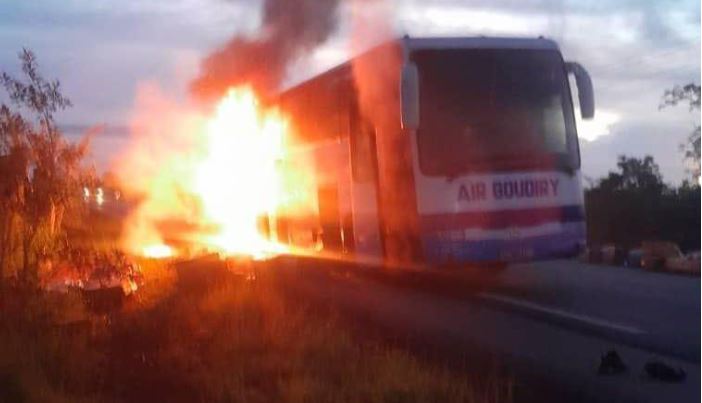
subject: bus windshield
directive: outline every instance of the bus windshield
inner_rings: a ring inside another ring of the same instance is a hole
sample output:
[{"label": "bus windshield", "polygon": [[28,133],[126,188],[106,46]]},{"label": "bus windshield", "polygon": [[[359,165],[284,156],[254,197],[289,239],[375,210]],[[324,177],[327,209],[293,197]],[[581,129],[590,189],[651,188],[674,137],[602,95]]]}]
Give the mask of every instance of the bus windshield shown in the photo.
[{"label": "bus windshield", "polygon": [[420,166],[424,174],[438,176],[453,176],[476,169],[516,169],[546,166],[574,168],[579,166],[578,146],[569,87],[561,55],[555,50],[495,49],[443,49],[439,50],[419,50],[411,56],[420,70],[420,125],[417,132]]}]

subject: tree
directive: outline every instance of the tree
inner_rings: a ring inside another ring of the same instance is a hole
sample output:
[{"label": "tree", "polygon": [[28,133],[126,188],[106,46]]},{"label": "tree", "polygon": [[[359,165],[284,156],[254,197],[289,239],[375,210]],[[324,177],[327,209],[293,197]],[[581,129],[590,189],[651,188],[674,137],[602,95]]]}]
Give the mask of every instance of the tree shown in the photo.
[{"label": "tree", "polygon": [[655,162],[652,156],[646,156],[642,159],[632,158],[622,155],[618,157],[617,166],[620,172],[610,172],[608,176],[600,182],[600,187],[612,190],[617,190],[624,191],[628,190],[649,192],[655,194],[660,193],[665,186],[662,180],[659,167]]},{"label": "tree", "polygon": [[611,243],[627,248],[636,247],[646,240],[664,240],[676,242],[684,249],[698,249],[700,240],[700,208],[700,187],[686,181],[680,188],[672,189],[663,182],[658,166],[652,157],[636,158],[620,156],[617,165],[617,170],[601,180],[594,186],[586,191],[586,206],[589,243],[593,245]]},{"label": "tree", "polygon": [[[71,106],[70,100],[62,95],[59,80],[47,81],[39,73],[35,54],[24,48],[19,54],[24,80],[16,78],[5,72],[0,76],[0,81],[15,109],[5,104],[0,105],[0,173],[3,177],[0,196],[2,235],[0,253],[0,269],[4,270],[20,267],[23,280],[30,282],[35,279],[37,258],[53,250],[61,233],[63,220],[67,210],[80,207],[80,189],[91,178],[88,172],[80,166],[88,147],[88,137],[77,144],[67,142],[55,123],[54,114]],[[31,118],[24,117],[23,112],[29,114]]]},{"label": "tree", "polygon": [[[689,107],[690,111],[700,111],[700,85],[692,83],[682,86],[678,85],[670,89],[665,90],[659,108],[664,108],[670,106],[676,106],[680,103],[687,103]],[[696,122],[692,131],[688,137],[687,142],[681,145],[681,149],[684,153],[685,160],[691,165],[690,172],[696,181],[700,175],[700,123]]]},{"label": "tree", "polygon": [[658,228],[655,211],[660,203],[661,196],[669,190],[662,180],[658,166],[650,155],[642,159],[620,156],[617,165],[618,170],[610,173],[595,186],[587,191],[586,199],[589,238],[593,243],[614,243],[630,247],[637,245],[643,239],[658,238]]}]

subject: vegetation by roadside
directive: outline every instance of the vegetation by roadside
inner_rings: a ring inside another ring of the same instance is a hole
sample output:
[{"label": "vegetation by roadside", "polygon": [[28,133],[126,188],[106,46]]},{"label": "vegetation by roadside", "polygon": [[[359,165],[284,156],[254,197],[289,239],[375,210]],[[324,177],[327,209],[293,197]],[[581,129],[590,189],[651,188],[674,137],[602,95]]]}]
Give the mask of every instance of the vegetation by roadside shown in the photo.
[{"label": "vegetation by roadside", "polygon": [[[6,289],[3,307],[6,318],[0,326],[0,390],[11,401],[172,401],[240,401],[244,402],[297,401],[391,402],[428,401],[498,402],[511,400],[509,383],[496,379],[492,385],[478,385],[459,374],[424,363],[402,350],[379,343],[355,340],[339,319],[312,309],[303,303],[293,304],[282,296],[273,280],[262,274],[254,279],[244,276],[229,276],[210,287],[196,289],[180,286],[172,268],[153,262],[143,262],[146,286],[127,300],[119,313],[103,316],[90,315],[80,292],[51,297],[43,294],[24,296],[25,302],[8,310]],[[73,322],[56,320],[65,315],[73,315]]]},{"label": "vegetation by roadside", "polygon": [[700,186],[687,181],[675,189],[663,182],[658,166],[650,155],[642,159],[620,156],[616,170],[587,189],[585,195],[585,205],[587,217],[588,245],[595,247],[599,245],[613,244],[626,249],[640,248],[644,241],[674,241],[684,251],[699,251],[700,239]]}]

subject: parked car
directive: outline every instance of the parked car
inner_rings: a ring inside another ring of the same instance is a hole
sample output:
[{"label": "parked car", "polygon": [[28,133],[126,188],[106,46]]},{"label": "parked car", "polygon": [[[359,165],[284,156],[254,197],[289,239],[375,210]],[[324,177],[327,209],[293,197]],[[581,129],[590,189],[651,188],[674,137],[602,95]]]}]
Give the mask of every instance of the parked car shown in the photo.
[{"label": "parked car", "polygon": [[687,273],[692,274],[700,274],[700,252],[695,252],[689,253],[683,256],[667,258],[665,264],[665,269],[670,271]]},{"label": "parked car", "polygon": [[672,259],[679,259],[684,257],[677,244],[666,241],[646,241],[642,243],[643,255],[641,261],[642,268],[653,271],[665,269],[667,260]]}]

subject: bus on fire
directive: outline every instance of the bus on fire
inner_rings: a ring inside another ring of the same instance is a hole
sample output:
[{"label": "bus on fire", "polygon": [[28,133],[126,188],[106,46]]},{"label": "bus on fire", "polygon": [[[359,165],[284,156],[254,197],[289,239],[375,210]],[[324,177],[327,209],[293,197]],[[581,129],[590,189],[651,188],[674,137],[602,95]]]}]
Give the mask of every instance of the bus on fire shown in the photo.
[{"label": "bus on fire", "polygon": [[588,74],[578,63],[564,62],[556,42],[542,38],[403,38],[377,47],[340,66],[285,91],[280,97],[281,108],[290,116],[298,140],[296,156],[312,161],[317,207],[308,219],[277,218],[277,237],[297,246],[314,243],[326,252],[344,254],[355,260],[433,266],[476,264],[496,264],[571,256],[581,251],[585,243],[585,222],[578,139],[569,76],[575,79],[582,118],[594,117],[593,88]]}]

